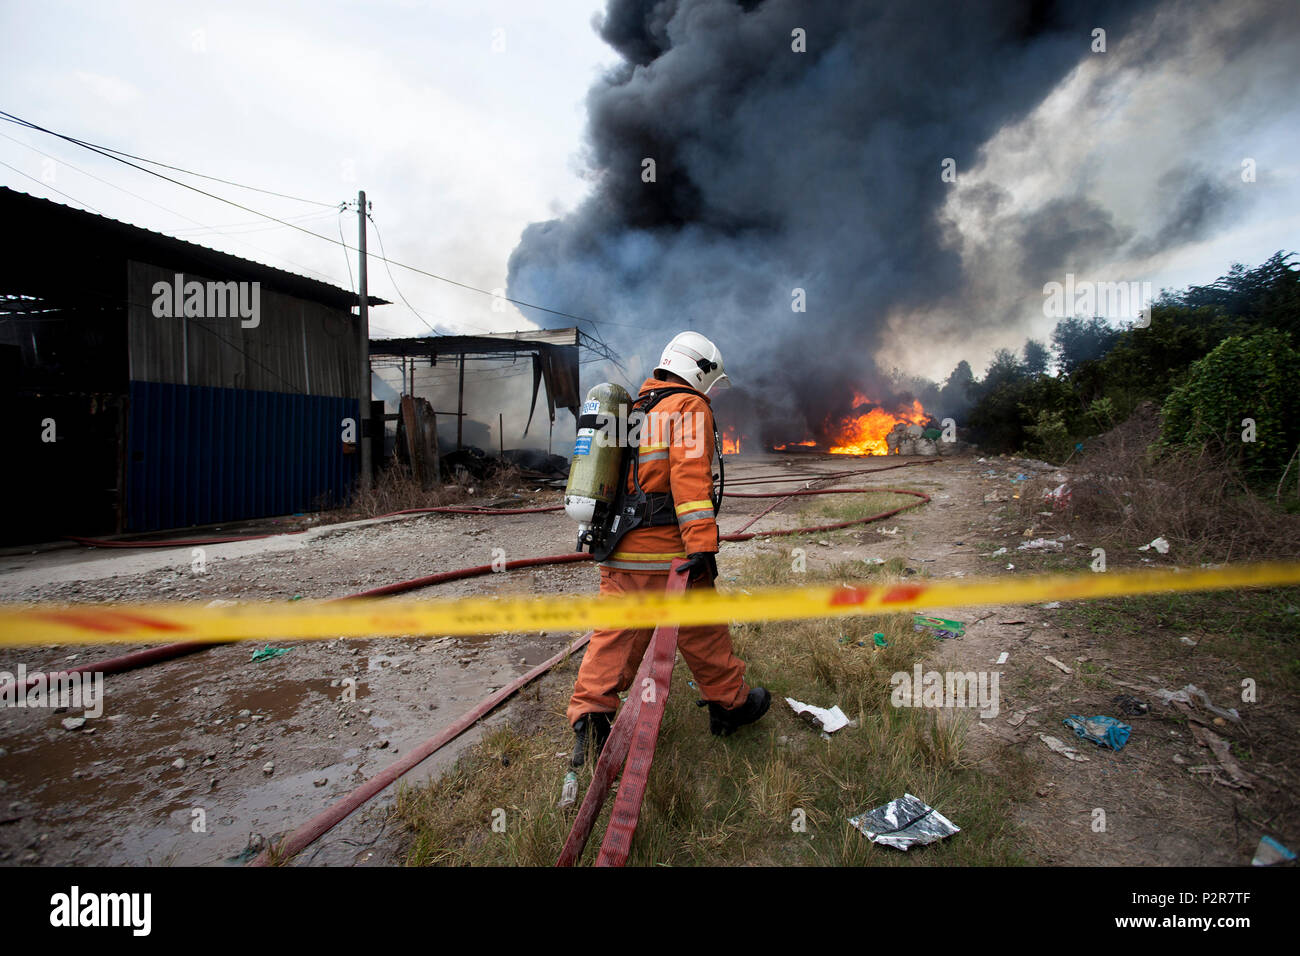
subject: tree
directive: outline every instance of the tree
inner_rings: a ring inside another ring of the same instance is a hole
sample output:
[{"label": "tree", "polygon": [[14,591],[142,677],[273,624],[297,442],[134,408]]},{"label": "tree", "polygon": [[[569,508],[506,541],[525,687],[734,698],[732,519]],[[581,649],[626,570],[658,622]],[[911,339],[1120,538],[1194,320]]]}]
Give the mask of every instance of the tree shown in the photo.
[{"label": "tree", "polygon": [[1071,373],[1083,362],[1099,358],[1109,351],[1120,335],[1120,330],[1114,328],[1099,316],[1086,319],[1071,317],[1059,321],[1052,334],[1052,346],[1060,371],[1065,374]]},{"label": "tree", "polygon": [[1045,344],[1031,338],[1025,342],[1023,351],[1024,365],[1028,373],[1034,376],[1047,374],[1050,358],[1050,352]]},{"label": "tree", "polygon": [[974,375],[968,362],[962,359],[947,378],[939,393],[938,409],[942,415],[964,416],[972,400],[971,389],[974,382]]},{"label": "tree", "polygon": [[1172,391],[1164,405],[1163,441],[1169,445],[1209,444],[1223,450],[1239,461],[1247,478],[1264,483],[1278,477],[1300,439],[1300,395],[1295,386],[1300,357],[1287,333],[1270,330],[1249,337],[1229,336],[1204,358],[1192,364],[1186,381]]}]

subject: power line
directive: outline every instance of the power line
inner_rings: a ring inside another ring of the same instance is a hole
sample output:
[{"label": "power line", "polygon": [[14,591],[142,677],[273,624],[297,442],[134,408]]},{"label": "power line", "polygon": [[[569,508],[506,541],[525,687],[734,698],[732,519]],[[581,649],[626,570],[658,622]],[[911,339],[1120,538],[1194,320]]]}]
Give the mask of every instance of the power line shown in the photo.
[{"label": "power line", "polygon": [[[136,164],[95,145],[43,127],[1,110],[0,118],[5,118],[31,129],[48,134],[83,147],[118,162],[216,200],[330,243],[339,245],[350,251],[360,251],[343,242],[263,212]],[[596,320],[485,290],[429,271],[367,252],[367,254],[384,262],[467,290],[502,299],[518,306],[532,309],[561,317],[598,325]],[[608,324],[636,327],[629,323],[618,323],[600,320]]]},{"label": "power line", "polygon": [[92,210],[98,214],[103,215],[97,208],[81,201],[58,189],[37,179],[29,174],[6,163],[0,161],[0,165],[36,183],[44,188],[51,190],[79,205]]},{"label": "power line", "polygon": [[[349,290],[355,294],[359,294],[354,282],[350,262],[350,257],[345,249],[345,263],[347,267],[349,282]],[[341,217],[346,204],[340,204],[336,216],[336,224],[339,231],[341,241],[343,237],[341,222]]]},{"label": "power line", "polygon": [[[333,278],[248,241],[226,234],[216,227],[209,226],[187,215],[176,211],[114,183],[88,172],[69,162],[61,159],[22,141],[0,134],[5,138],[17,144],[55,161],[78,173],[164,211],[169,214],[196,224],[199,228],[212,231],[227,238],[256,250],[269,257],[283,261],[330,284],[334,282]],[[68,198],[74,198],[51,186],[46,187]],[[101,216],[106,215],[92,205],[91,209]],[[15,171],[35,181],[30,175],[15,169]],[[74,199],[81,205],[88,205]]]},{"label": "power line", "polygon": [[384,245],[381,232],[373,216],[366,210],[366,217],[375,228],[381,249],[381,259],[384,263],[386,270],[396,292],[409,309],[425,324],[434,335],[440,335],[436,328],[431,324],[411,305],[402,292],[391,272]]},{"label": "power line", "polygon": [[[126,157],[196,177],[252,191],[305,203],[332,208],[337,204],[307,199],[244,184],[200,173],[132,154],[110,147],[102,146],[72,137],[54,134],[82,146]],[[37,129],[41,128],[10,114],[1,112],[7,121]],[[53,132],[42,129],[43,132]]]}]

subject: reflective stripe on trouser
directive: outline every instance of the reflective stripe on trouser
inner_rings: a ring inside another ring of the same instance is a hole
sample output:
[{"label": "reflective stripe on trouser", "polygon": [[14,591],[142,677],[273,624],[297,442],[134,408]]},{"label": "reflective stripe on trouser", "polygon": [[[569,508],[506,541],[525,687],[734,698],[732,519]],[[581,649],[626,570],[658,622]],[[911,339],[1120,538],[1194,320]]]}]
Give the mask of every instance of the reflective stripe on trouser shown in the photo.
[{"label": "reflective stripe on trouser", "polygon": [[[651,629],[627,630],[593,630],[584,654],[566,716],[571,725],[586,712],[615,712],[619,704],[618,693],[629,689],[653,633]],[[743,679],[746,666],[734,653],[727,625],[680,627],[678,647],[699,688],[699,697],[716,702],[729,709],[744,704],[750,689]],[[621,594],[664,590],[664,576],[631,572],[601,567],[600,594]],[[641,688],[632,688],[629,692],[640,693]],[[702,583],[691,587],[708,587]]]},{"label": "reflective stripe on trouser", "polygon": [[[672,552],[635,552],[615,551],[606,561],[600,562],[600,567],[629,571],[652,572],[668,572],[671,568],[672,559],[688,557],[684,551]],[[605,583],[602,577],[602,590]],[[660,583],[662,587],[662,577]]]}]

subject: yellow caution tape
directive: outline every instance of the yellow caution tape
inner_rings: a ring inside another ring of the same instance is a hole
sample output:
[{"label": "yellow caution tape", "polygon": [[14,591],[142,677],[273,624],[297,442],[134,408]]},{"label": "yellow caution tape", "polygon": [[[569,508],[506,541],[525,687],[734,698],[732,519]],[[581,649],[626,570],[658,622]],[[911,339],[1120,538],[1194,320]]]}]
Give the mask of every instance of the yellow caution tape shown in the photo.
[{"label": "yellow caution tape", "polygon": [[174,604],[92,605],[0,605],[0,646],[82,643],[318,639],[391,635],[465,635],[544,630],[575,631],[595,628],[651,628],[661,624],[691,625],[772,620],[794,620],[889,613],[919,609],[1074,600],[1168,592],[1201,591],[1300,584],[1300,563],[1227,566],[1210,569],[1090,573],[1045,576],[907,581],[890,583],[719,592],[700,589],[680,595],[649,593],[600,598],[587,594],[547,597],[522,596],[428,600],[362,599],[324,603],[259,603],[214,607]]}]

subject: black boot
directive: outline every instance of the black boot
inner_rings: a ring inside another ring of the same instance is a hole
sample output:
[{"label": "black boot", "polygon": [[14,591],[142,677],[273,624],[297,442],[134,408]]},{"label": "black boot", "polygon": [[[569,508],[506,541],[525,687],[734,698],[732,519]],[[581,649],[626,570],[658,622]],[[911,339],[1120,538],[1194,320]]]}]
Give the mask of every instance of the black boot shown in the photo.
[{"label": "black boot", "polygon": [[[610,713],[602,712],[591,712],[580,717],[573,725],[575,740],[571,763],[575,769],[584,766],[589,749],[594,753],[593,760],[598,758],[609,736],[612,722]],[[594,749],[589,747],[594,737]]]},{"label": "black boot", "polygon": [[771,701],[771,695],[764,687],[751,688],[745,703],[733,709],[726,709],[713,702],[708,702],[711,733],[718,736],[728,736],[740,727],[756,722],[768,711]]}]

